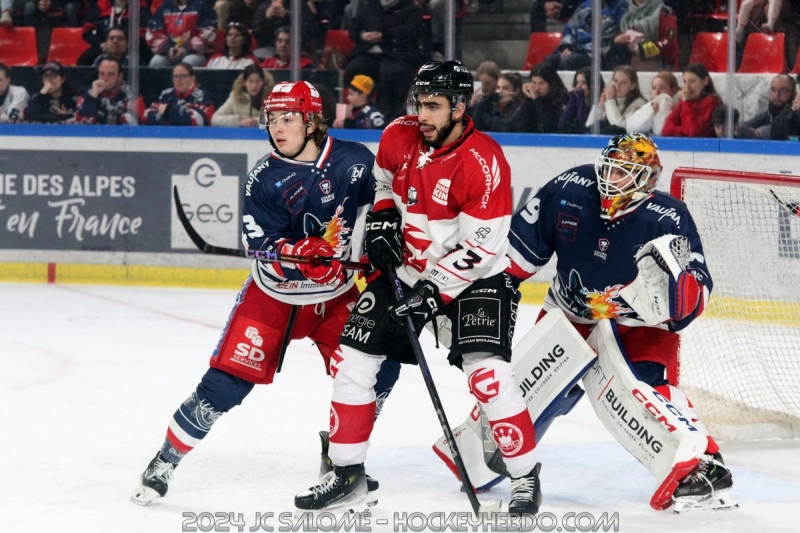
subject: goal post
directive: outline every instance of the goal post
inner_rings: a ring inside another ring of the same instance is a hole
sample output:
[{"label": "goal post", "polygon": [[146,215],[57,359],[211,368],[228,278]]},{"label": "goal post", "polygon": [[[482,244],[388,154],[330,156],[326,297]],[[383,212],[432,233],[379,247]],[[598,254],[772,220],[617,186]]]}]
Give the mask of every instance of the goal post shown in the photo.
[{"label": "goal post", "polygon": [[714,285],[708,308],[681,335],[679,384],[698,410],[714,436],[725,441],[770,438],[800,438],[800,176],[679,167],[673,172],[670,193],[687,204],[703,242],[704,252]]}]

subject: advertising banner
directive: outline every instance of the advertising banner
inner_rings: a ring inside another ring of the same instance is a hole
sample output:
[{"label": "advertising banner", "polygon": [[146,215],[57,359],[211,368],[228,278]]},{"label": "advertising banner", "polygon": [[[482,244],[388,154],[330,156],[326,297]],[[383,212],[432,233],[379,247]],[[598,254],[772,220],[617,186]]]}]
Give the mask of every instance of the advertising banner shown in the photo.
[{"label": "advertising banner", "polygon": [[0,150],[0,249],[18,249],[145,252],[169,252],[195,249],[176,217],[172,194],[173,185],[178,187],[185,210],[195,229],[211,243],[229,247],[239,247],[240,194],[247,170],[247,154],[213,154],[145,152],[48,151]]}]

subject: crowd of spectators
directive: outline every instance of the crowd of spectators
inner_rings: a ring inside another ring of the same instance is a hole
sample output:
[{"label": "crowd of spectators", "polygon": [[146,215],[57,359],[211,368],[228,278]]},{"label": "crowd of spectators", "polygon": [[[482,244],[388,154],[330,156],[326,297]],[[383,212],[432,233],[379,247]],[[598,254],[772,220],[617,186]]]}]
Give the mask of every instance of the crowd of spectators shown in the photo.
[{"label": "crowd of spectators", "polygon": [[[97,77],[87,89],[73,87],[59,62],[47,61],[37,67],[42,85],[30,88],[11,84],[12,69],[0,64],[0,121],[256,126],[260,98],[275,84],[271,71],[291,68],[290,4],[285,0],[140,0],[134,3],[140,22],[138,57],[141,65],[172,70],[172,81],[146,109],[141,101],[130,104],[130,90],[124,79],[129,62],[128,24],[132,0],[0,0],[0,25],[30,24],[42,33],[59,25],[80,27],[88,47],[76,64],[97,68]],[[531,31],[562,31],[562,42],[544,61],[526,72],[502,71],[496,62],[484,61],[475,72],[476,86],[467,111],[481,130],[524,133],[588,133],[595,126],[605,135],[637,130],[655,135],[696,137],[714,136],[722,101],[705,66],[696,62],[682,68],[678,33],[685,30],[685,16],[709,11],[707,1],[655,0],[602,0],[600,64],[613,74],[606,85],[601,77],[600,101],[592,102],[592,0],[532,0],[530,14]],[[409,84],[418,66],[442,53],[444,0],[309,0],[301,3],[302,26],[300,69],[318,68],[326,30],[345,28],[354,45],[342,68],[344,113],[330,119],[334,127],[380,128],[406,111]],[[761,107],[735,128],[740,138],[786,138],[796,136],[800,125],[800,102],[793,78],[785,74],[775,77]],[[736,40],[741,44],[751,32],[786,34],[787,58],[797,51],[797,0],[743,0],[737,17]],[[212,101],[194,73],[197,68],[239,71],[227,100],[215,113]],[[657,72],[649,88],[640,88],[638,72]],[[565,71],[575,71],[570,90],[562,81]],[[327,88],[319,87],[329,101],[335,99]]]}]

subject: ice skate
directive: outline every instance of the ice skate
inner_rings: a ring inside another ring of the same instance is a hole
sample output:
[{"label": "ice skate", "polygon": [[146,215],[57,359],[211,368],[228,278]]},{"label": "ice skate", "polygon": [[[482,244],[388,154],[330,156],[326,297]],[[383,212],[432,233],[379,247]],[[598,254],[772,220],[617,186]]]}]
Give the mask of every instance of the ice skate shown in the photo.
[{"label": "ice skate", "polygon": [[140,479],[140,485],[131,497],[131,501],[136,504],[144,506],[161,497],[166,495],[176,465],[166,460],[159,451],[143,473]]},{"label": "ice skate", "polygon": [[[329,435],[327,431],[320,431],[319,433],[322,448],[321,455],[320,472],[319,474],[320,482],[325,475],[333,470],[333,463],[328,455],[329,439]],[[379,481],[366,474],[367,487],[368,491],[366,505],[369,507],[375,506],[378,502]]]},{"label": "ice skate", "polygon": [[320,484],[312,487],[307,490],[296,495],[295,500],[296,514],[301,513],[324,511],[337,511],[354,512],[366,504],[367,490],[366,476],[362,464],[341,467],[334,466],[333,470],[322,477]]},{"label": "ice skate", "polygon": [[724,464],[721,454],[709,455],[702,459],[696,470],[681,481],[673,495],[673,508],[676,513],[699,510],[717,510],[735,508],[739,507],[730,492],[733,484],[731,472]]},{"label": "ice skate", "polygon": [[530,473],[522,477],[511,479],[511,499],[509,503],[508,510],[508,514],[517,516],[528,515],[534,515],[538,513],[542,498],[539,476],[539,472],[541,468],[541,463],[537,463]]}]

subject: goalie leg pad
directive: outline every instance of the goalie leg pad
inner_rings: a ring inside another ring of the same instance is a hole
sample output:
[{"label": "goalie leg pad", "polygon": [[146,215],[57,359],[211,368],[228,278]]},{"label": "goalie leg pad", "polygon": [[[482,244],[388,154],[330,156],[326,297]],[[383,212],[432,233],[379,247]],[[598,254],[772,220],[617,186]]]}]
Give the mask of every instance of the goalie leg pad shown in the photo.
[{"label": "goalie leg pad", "polygon": [[601,319],[587,341],[599,355],[595,365],[584,378],[587,395],[597,415],[613,436],[656,477],[657,485],[650,502],[651,506],[658,510],[665,509],[672,505],[671,498],[679,481],[694,470],[705,452],[707,445],[706,433],[691,423],[692,416],[682,411],[656,390],[636,378],[630,368],[621,346],[614,322]]}]

